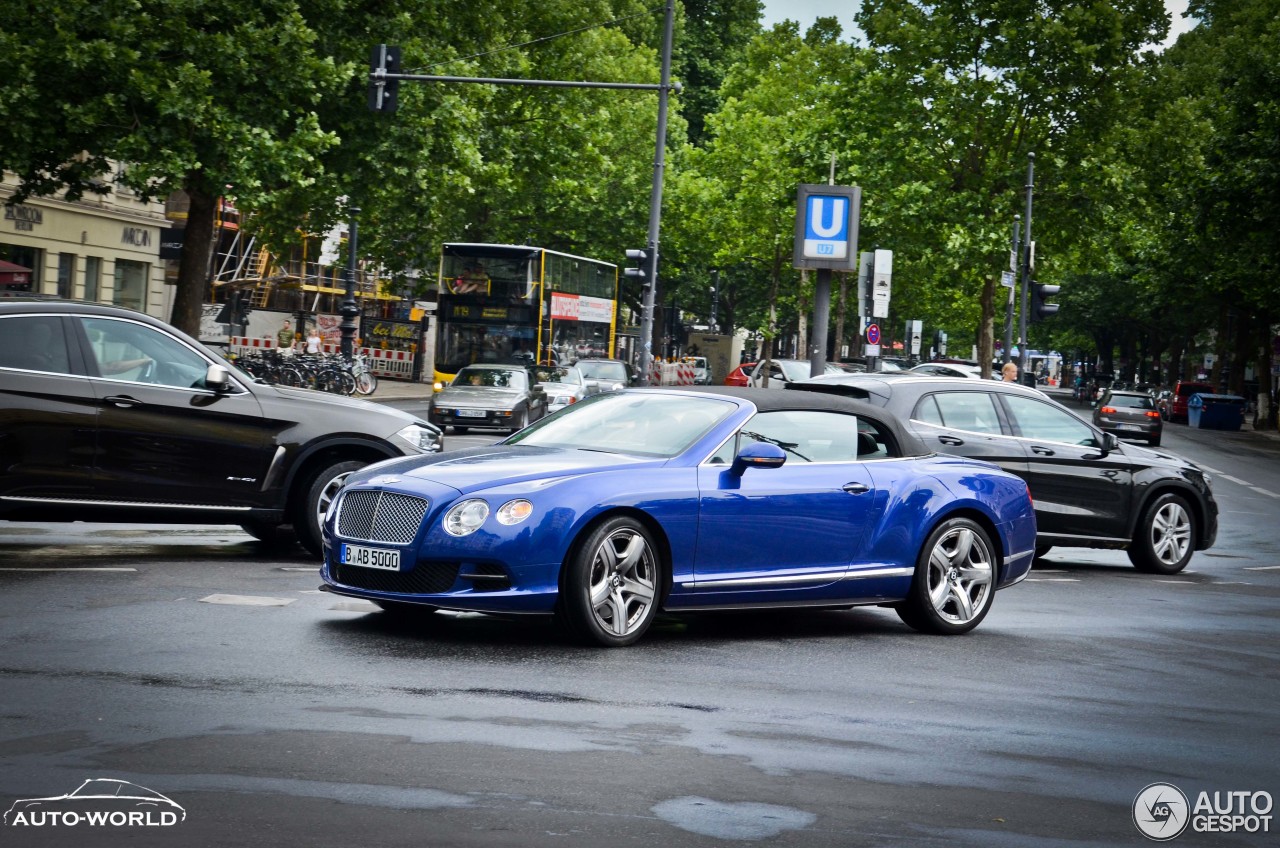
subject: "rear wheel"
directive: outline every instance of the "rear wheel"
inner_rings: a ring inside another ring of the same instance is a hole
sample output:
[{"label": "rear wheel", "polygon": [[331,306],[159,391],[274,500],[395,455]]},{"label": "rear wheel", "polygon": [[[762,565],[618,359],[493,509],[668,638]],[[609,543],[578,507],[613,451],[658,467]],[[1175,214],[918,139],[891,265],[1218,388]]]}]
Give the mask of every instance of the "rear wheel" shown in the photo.
[{"label": "rear wheel", "polygon": [[607,647],[628,646],[641,638],[655,617],[661,592],[662,573],[657,548],[645,527],[631,517],[618,516],[605,521],[592,530],[571,556],[564,575],[559,613],[577,635],[585,641]]},{"label": "rear wheel", "polygon": [[1146,509],[1137,527],[1133,541],[1127,550],[1128,556],[1136,569],[1143,572],[1169,575],[1183,571],[1193,554],[1195,531],[1194,519],[1186,501],[1178,495],[1170,493],[1159,496]]},{"label": "rear wheel", "polygon": [[333,500],[350,474],[368,464],[350,459],[328,465],[310,477],[302,490],[303,497],[295,500],[293,525],[299,541],[306,550],[317,556],[322,556],[322,525],[324,516]]},{"label": "rear wheel", "polygon": [[1161,443],[1161,435],[1154,435],[1149,438],[1148,441],[1149,446],[1154,447],[1159,447]]},{"label": "rear wheel", "polygon": [[995,563],[991,544],[984,530],[971,519],[953,518],[942,523],[932,532],[921,550],[907,599],[894,607],[902,621],[917,631],[945,635],[958,635],[970,631],[980,623],[991,607],[995,589]]}]

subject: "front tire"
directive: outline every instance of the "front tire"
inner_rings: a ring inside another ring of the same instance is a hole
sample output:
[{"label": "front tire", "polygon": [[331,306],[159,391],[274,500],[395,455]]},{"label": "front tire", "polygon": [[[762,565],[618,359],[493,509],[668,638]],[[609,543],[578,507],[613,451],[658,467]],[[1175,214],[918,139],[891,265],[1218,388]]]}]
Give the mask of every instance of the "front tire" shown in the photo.
[{"label": "front tire", "polygon": [[1175,574],[1183,570],[1188,563],[1194,550],[1195,522],[1187,502],[1179,495],[1168,493],[1157,497],[1145,511],[1137,527],[1133,541],[1126,552],[1137,571],[1167,575]]},{"label": "front tire", "polygon": [[301,545],[313,555],[322,556],[322,533],[321,528],[324,516],[330,505],[349,475],[367,464],[359,461],[347,460],[328,465],[310,477],[302,490],[304,496],[293,505],[294,513],[293,525]]},{"label": "front tire", "polygon": [[1161,443],[1161,436],[1154,436],[1149,438],[1148,443],[1150,447],[1159,447]]},{"label": "front tire", "polygon": [[560,615],[582,641],[606,647],[619,647],[632,644],[642,637],[655,617],[662,587],[662,571],[657,548],[648,530],[632,517],[616,516],[603,522],[591,531],[571,555],[563,576]]},{"label": "front tire", "polygon": [[903,622],[917,631],[942,635],[959,635],[974,629],[988,613],[994,597],[996,564],[991,543],[983,529],[968,518],[954,518],[943,522],[930,534],[920,553],[908,597],[894,608]]}]

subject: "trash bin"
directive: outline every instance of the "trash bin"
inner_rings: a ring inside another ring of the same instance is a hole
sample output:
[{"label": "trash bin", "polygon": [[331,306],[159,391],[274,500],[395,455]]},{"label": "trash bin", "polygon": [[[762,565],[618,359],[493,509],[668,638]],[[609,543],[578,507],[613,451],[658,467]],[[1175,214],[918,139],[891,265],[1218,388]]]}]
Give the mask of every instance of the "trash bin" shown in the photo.
[{"label": "trash bin", "polygon": [[1188,410],[1188,426],[1192,428],[1201,428],[1201,418],[1204,405],[1204,402],[1200,394],[1195,394],[1190,397],[1187,404]]},{"label": "trash bin", "polygon": [[[1246,402],[1245,397],[1233,395],[1201,394],[1193,396],[1192,400],[1199,398],[1202,403],[1196,423],[1189,422],[1190,426],[1206,429],[1233,431],[1239,430],[1243,424]],[[1191,404],[1189,403],[1189,420],[1191,413]]]}]

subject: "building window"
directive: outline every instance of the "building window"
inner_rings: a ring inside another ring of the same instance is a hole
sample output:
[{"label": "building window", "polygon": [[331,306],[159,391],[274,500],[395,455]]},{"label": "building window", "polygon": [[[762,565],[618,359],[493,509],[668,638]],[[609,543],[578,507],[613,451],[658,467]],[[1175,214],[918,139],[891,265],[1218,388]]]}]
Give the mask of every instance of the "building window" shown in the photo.
[{"label": "building window", "polygon": [[127,260],[117,260],[115,264],[113,304],[145,312],[146,289],[149,272],[149,264]]},{"label": "building window", "polygon": [[76,255],[69,253],[59,253],[57,276],[57,294],[59,298],[70,299],[74,296],[74,288],[76,261]]},{"label": "building window", "polygon": [[102,261],[101,257],[85,257],[85,275],[83,299],[92,302],[99,300],[99,293]]},{"label": "building window", "polygon": [[8,285],[3,288],[9,291],[39,292],[43,269],[43,250],[27,246],[0,243],[0,259],[31,269],[30,283],[18,285]]}]

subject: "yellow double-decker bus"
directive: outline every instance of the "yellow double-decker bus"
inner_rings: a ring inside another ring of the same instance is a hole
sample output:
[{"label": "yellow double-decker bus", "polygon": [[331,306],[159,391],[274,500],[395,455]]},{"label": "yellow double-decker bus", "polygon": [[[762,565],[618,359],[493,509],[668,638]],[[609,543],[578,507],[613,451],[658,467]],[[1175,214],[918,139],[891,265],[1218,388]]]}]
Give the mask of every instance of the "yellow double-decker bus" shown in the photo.
[{"label": "yellow double-decker bus", "polygon": [[443,247],[438,278],[438,301],[434,328],[434,370],[437,385],[449,382],[463,366],[474,363],[563,364],[585,357],[612,357],[616,346],[618,270],[614,264],[537,247],[515,245],[447,242]]}]

